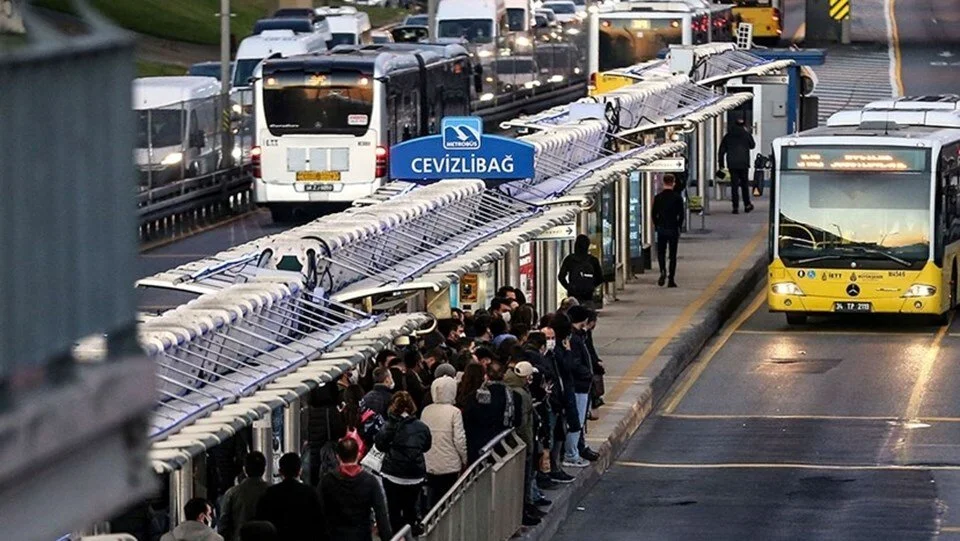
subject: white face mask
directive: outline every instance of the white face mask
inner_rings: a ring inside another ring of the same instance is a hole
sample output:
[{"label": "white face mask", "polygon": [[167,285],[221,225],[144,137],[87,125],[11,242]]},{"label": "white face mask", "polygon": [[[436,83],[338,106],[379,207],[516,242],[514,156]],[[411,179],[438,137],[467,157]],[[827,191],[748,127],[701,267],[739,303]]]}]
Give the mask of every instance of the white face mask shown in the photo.
[{"label": "white face mask", "polygon": [[458,334],[459,338],[464,338],[466,337],[466,333],[462,332]]},{"label": "white face mask", "polygon": [[555,349],[556,344],[556,340],[551,338],[546,340],[546,347],[548,351],[551,351]]},{"label": "white face mask", "polygon": [[359,376],[357,372],[355,371],[351,371],[348,376],[348,380],[351,385],[355,385],[358,384],[359,380]]},{"label": "white face mask", "polygon": [[504,322],[509,323],[511,319],[511,312],[505,312],[501,313],[501,318],[502,318]]}]

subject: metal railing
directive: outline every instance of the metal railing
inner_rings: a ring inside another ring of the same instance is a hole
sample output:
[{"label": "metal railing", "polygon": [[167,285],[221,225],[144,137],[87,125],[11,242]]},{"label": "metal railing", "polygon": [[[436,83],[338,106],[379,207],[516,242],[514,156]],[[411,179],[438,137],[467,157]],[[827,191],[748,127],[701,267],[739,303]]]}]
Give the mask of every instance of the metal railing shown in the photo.
[{"label": "metal railing", "polygon": [[[423,518],[424,535],[419,538],[429,541],[502,541],[513,536],[521,526],[524,501],[524,484],[526,447],[514,430],[508,430],[501,433],[484,447],[481,455],[460,477],[457,482]],[[393,537],[391,541],[412,541],[417,539],[407,525]]]}]

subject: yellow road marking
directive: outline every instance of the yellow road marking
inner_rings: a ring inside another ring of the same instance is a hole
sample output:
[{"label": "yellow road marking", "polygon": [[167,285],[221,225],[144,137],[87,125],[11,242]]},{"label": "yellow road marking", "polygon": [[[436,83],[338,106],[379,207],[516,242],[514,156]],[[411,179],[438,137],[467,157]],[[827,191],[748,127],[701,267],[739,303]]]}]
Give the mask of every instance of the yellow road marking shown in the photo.
[{"label": "yellow road marking", "polygon": [[806,25],[805,20],[797,29],[793,35],[791,39],[791,43],[798,43],[804,39],[805,39]]},{"label": "yellow road marking", "polygon": [[143,254],[148,251],[160,248],[199,234],[207,232],[232,223],[247,217],[259,211],[257,210],[251,210],[222,221],[195,229],[192,229],[184,234],[171,237],[150,243],[141,246],[140,253]]},{"label": "yellow road marking", "polygon": [[689,414],[665,413],[660,416],[680,419],[723,420],[747,420],[751,419],[796,420],[853,420],[876,421],[898,421],[893,417],[871,416],[816,415],[793,414],[781,415],[747,414]]},{"label": "yellow road marking", "polygon": [[919,417],[919,411],[929,383],[932,376],[933,368],[940,351],[942,342],[953,320],[952,313],[946,325],[942,326],[934,338],[933,342],[928,349],[920,367],[920,372],[912,390],[905,414],[904,418],[911,420]]},{"label": "yellow road marking", "polygon": [[649,366],[659,355],[676,335],[685,328],[693,317],[723,286],[740,266],[744,260],[752,255],[757,247],[766,236],[767,226],[764,226],[730,263],[701,294],[693,303],[689,304],[665,332],[654,341],[627,370],[618,384],[610,391],[609,396],[610,401],[618,401],[635,380],[643,374]]},{"label": "yellow road marking", "polygon": [[836,464],[794,463],[660,463],[625,461],[615,461],[616,465],[628,467],[659,469],[789,469],[822,470],[871,471],[896,470],[926,471],[930,470],[955,471],[960,470],[960,465],[942,466],[912,465],[850,464],[852,465]]},{"label": "yellow road marking", "polygon": [[789,330],[771,331],[742,329],[736,331],[736,334],[785,336],[786,335],[796,336],[801,335],[812,335],[816,336],[823,335],[854,336],[870,335],[887,336],[904,336],[923,337],[930,336],[923,331],[913,332],[905,332],[901,331],[897,332],[869,331],[837,331],[814,329],[806,331]]},{"label": "yellow road marking", "polygon": [[894,53],[894,77],[897,88],[896,87],[897,96],[904,96],[904,85],[902,79],[902,57],[900,49],[899,34],[895,12],[896,0],[890,0],[889,5],[889,16],[891,24],[892,36],[892,46]]},{"label": "yellow road marking", "polygon": [[734,321],[729,324],[703,358],[698,362],[692,365],[688,374],[677,391],[671,397],[664,410],[668,415],[673,412],[704,371],[712,359],[728,341],[737,329],[750,317],[755,313],[766,299],[766,293],[763,289],[756,296],[749,306],[738,315]]}]

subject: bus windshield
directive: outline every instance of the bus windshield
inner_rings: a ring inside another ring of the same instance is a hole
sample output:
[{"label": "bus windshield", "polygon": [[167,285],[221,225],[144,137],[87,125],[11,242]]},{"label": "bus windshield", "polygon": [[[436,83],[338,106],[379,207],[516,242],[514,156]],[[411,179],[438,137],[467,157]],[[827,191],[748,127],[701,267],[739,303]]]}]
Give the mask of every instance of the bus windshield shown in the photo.
[{"label": "bus windshield", "polygon": [[346,134],[358,136],[365,134],[369,125],[373,107],[373,77],[357,72],[311,73],[284,71],[264,76],[263,102],[265,123],[273,135],[300,134]]},{"label": "bus windshield", "polygon": [[526,18],[526,10],[522,8],[508,8],[507,13],[508,27],[510,31],[521,31],[525,30]]},{"label": "bus windshield", "polygon": [[931,210],[930,205],[930,174],[925,172],[875,172],[871,173],[823,171],[783,171],[780,179],[778,249],[781,258],[787,266],[811,266],[831,268],[848,267],[855,261],[859,267],[878,269],[921,269],[930,255]]},{"label": "bus windshield", "polygon": [[658,52],[672,44],[683,44],[683,25],[681,19],[656,19],[652,18],[634,19],[611,18],[601,20],[599,40],[599,70],[604,71],[631,66],[655,58]]},{"label": "bus windshield", "polygon": [[158,109],[138,111],[138,134],[135,148],[145,149],[151,147],[155,148],[175,146],[180,145],[183,139],[183,120],[184,116],[182,110]]},{"label": "bus windshield", "polygon": [[453,20],[443,20],[438,23],[438,38],[465,38],[469,43],[482,44],[492,43],[493,39],[493,21],[490,19],[457,19]]},{"label": "bus windshield", "polygon": [[251,78],[256,67],[263,59],[259,59],[253,58],[251,59],[241,59],[236,61],[236,66],[232,86],[235,87],[246,87],[250,86],[249,79]]},{"label": "bus windshield", "polygon": [[327,42],[328,48],[332,48],[338,45],[355,45],[357,42],[357,35],[352,33],[332,33],[332,39]]}]

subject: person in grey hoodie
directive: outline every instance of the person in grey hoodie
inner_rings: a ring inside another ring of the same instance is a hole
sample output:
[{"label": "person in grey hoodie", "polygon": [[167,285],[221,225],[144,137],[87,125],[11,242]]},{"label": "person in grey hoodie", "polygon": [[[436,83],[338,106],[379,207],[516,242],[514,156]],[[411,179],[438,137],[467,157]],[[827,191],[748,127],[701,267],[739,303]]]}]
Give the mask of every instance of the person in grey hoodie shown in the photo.
[{"label": "person in grey hoodie", "polygon": [[431,386],[431,394],[433,402],[422,411],[421,420],[430,430],[432,438],[432,446],[425,454],[428,487],[430,491],[430,506],[434,506],[456,482],[460,473],[467,464],[467,443],[461,411],[454,405],[457,392],[457,381],[448,375],[435,378]]},{"label": "person in grey hoodie", "polygon": [[185,521],[177,526],[170,532],[161,537],[161,541],[224,541],[222,537],[211,528],[213,509],[207,500],[203,498],[193,498],[187,502],[184,508]]}]

